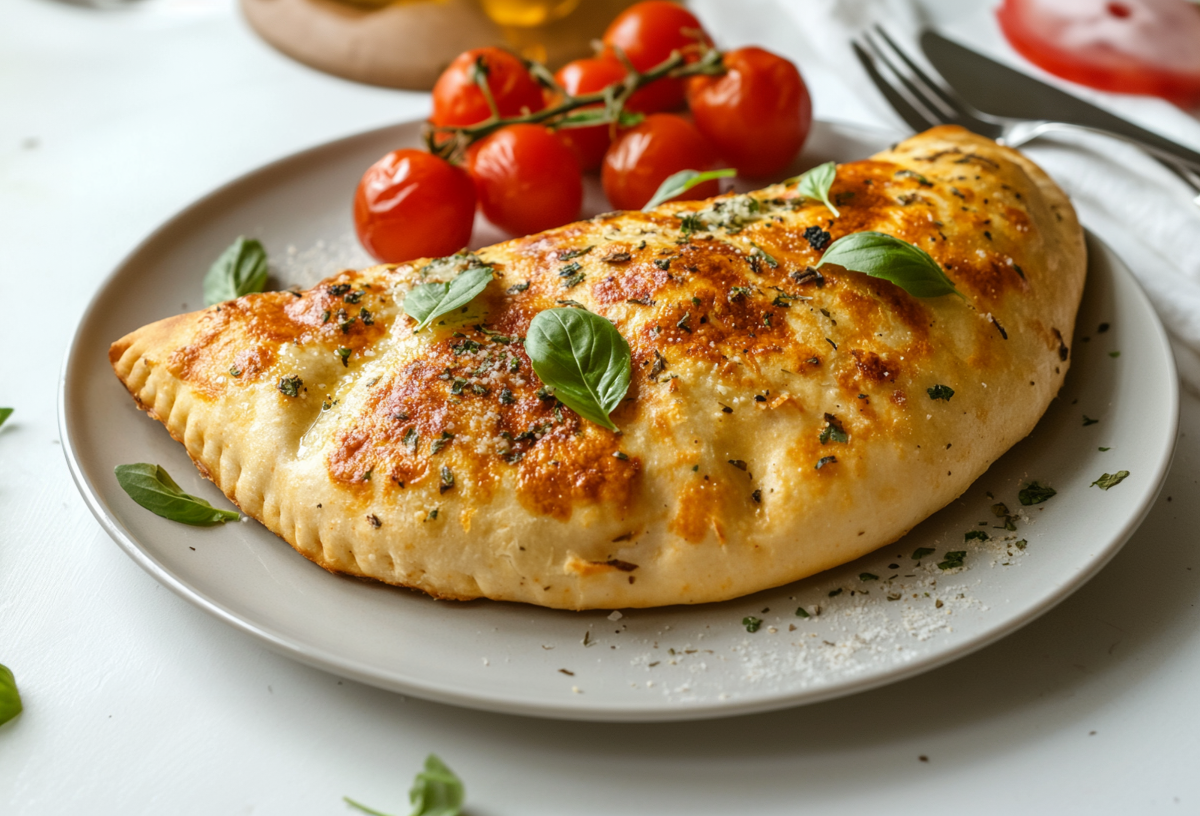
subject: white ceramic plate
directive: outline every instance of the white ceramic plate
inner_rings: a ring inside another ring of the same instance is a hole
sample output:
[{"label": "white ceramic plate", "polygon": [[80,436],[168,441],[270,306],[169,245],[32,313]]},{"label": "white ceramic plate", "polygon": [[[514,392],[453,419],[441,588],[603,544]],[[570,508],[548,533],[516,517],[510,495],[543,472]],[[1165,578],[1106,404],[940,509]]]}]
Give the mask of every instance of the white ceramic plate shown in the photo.
[{"label": "white ceramic plate", "polygon": [[[167,222],[109,276],[86,311],[65,362],[59,406],[64,448],[74,479],[98,521],[133,560],[180,596],[294,659],[377,686],[464,706],[552,717],[603,720],[666,720],[721,716],[809,703],[874,687],[933,668],[995,641],[1046,611],[1099,571],[1138,526],[1159,490],[1171,459],[1177,429],[1177,379],[1165,332],[1131,274],[1103,244],[1091,238],[1089,275],[1066,385],[1032,435],[997,462],[963,497],[916,528],[901,541],[851,564],[794,584],[726,603],[650,610],[572,613],[496,602],[439,602],[414,592],[328,574],[254,522],[200,530],[161,519],[134,505],[111,476],[115,464],[140,461],[160,462],[188,492],[228,505],[160,426],[140,413],[110,370],[105,353],[111,341],[152,320],[201,306],[201,278],[212,259],[240,233],[261,238],[283,283],[305,283],[366,260],[353,242],[349,199],[363,169],[390,149],[415,143],[419,126],[410,123],[337,141],[269,165],[214,192]],[[881,149],[893,134],[818,123],[800,164],[859,158]],[[993,503],[1019,511],[1018,489],[1030,479],[1054,486],[1057,496],[1020,512],[1015,533],[998,528]],[[1102,474],[1123,470],[1131,475],[1109,492],[1088,486]],[[950,550],[967,550],[964,569],[942,571],[936,563]],[[990,540],[963,542],[969,530],[984,530]],[[741,622],[750,615],[763,621],[753,634]],[[936,552],[918,562],[910,556],[924,546]],[[480,229],[480,244],[500,237]]]}]

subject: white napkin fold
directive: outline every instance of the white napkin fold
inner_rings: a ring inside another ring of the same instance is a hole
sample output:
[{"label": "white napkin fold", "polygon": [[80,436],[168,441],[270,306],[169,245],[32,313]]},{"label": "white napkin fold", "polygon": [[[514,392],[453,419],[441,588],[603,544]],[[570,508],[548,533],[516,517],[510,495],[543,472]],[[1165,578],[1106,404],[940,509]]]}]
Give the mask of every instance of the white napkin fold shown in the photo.
[{"label": "white napkin fold", "polygon": [[[989,5],[946,0],[695,0],[690,4],[722,48],[758,44],[797,62],[810,88],[817,118],[869,124],[888,124],[908,130],[872,84],[849,47],[851,37],[868,26],[882,22],[900,43],[911,43],[918,54],[915,34],[927,24],[992,57],[1046,80],[1195,149],[1200,149],[1200,120],[1162,100],[1102,93],[1055,81],[1018,57],[1000,35]],[[1200,395],[1200,208],[1190,202],[1195,192],[1177,177],[1137,149],[1106,137],[1072,134],[1034,141],[1021,149],[1050,173],[1071,197],[1085,225],[1112,246],[1137,276],[1171,335],[1182,382],[1193,392]]]}]

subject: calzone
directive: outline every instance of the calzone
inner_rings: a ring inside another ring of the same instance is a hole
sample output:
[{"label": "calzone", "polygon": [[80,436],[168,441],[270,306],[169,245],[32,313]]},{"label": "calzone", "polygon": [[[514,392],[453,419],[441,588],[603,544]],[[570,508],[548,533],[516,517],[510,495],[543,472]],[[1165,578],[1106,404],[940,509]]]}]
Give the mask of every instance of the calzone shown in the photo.
[{"label": "calzone", "polygon": [[[746,194],[609,214],[457,256],[342,272],[305,292],[267,292],[154,322],[114,342],[109,359],[138,406],[160,422],[231,501],[321,567],[454,599],[488,598],[572,609],[638,607],[719,601],[804,578],[888,544],[959,495],[1007,449],[1030,432],[1062,384],[1086,267],[1084,238],[1071,204],[1050,178],[1021,154],[958,128],[941,126],[869,159],[838,165],[828,207],[787,182]],[[612,414],[618,433],[582,418],[555,398],[535,374],[521,340],[536,313],[560,305],[587,309],[612,321],[632,350],[629,392]],[[890,282],[819,261],[832,240],[860,231],[881,231],[918,246],[938,262],[962,296],[917,298]],[[484,264],[495,277],[473,301],[420,332],[401,306],[411,287]]]}]

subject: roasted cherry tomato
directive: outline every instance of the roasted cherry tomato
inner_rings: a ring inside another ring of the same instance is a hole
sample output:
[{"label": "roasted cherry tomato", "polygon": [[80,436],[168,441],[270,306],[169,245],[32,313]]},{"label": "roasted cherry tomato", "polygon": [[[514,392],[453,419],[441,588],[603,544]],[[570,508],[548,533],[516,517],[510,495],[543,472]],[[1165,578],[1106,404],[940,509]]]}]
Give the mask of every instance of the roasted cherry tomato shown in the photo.
[{"label": "roasted cherry tomato", "polygon": [[[703,171],[713,168],[717,161],[716,151],[694,125],[676,114],[651,114],[640,124],[623,132],[606,154],[602,170],[603,188],[613,208],[625,210],[639,209],[649,201],[665,179],[684,169]],[[677,199],[702,199],[719,194],[719,184],[715,179],[696,185]]]},{"label": "roasted cherry tomato", "polygon": [[519,235],[534,233],[570,222],[577,217],[583,197],[581,174],[578,162],[570,149],[544,126],[530,124],[518,124],[505,127],[471,146],[467,153],[468,169],[474,179],[481,209],[492,223],[511,233]]},{"label": "roasted cherry tomato", "polygon": [[464,52],[457,57],[438,78],[433,90],[433,111],[430,121],[439,126],[462,126],[474,124],[489,118],[492,114],[485,97],[475,78],[481,71],[487,78],[487,86],[502,117],[519,116],[524,108],[531,112],[541,110],[545,104],[542,88],[533,78],[519,58],[499,48],[485,47]]},{"label": "roasted cherry tomato", "polygon": [[1200,104],[1200,8],[1186,0],[1124,0],[1115,3],[1104,0],[1077,0],[1067,3],[1056,0],[1006,0],[996,12],[1002,31],[1016,50],[1039,67],[1069,80],[1104,90],[1161,96],[1185,107]]},{"label": "roasted cherry tomato", "polygon": [[439,257],[453,253],[469,244],[475,209],[475,188],[467,173],[442,159],[417,149],[404,149],[390,152],[368,169],[357,187],[354,202],[354,217],[357,234],[364,248],[380,261],[394,263],[425,257]]},{"label": "roasted cherry tomato", "polygon": [[808,90],[796,66],[787,60],[757,47],[749,47],[728,52],[723,56],[727,71],[724,75],[691,77],[688,84],[688,100],[696,126],[713,144],[723,159],[735,166],[741,175],[764,176],[786,169],[804,143],[811,125],[812,107]]},{"label": "roasted cherry tomato", "polygon": [[[686,54],[697,51],[700,44],[709,45],[711,41],[696,17],[682,6],[663,0],[648,0],[629,7],[615,18],[604,33],[603,42],[609,51],[622,50],[636,70],[645,71],[665,61],[675,49]],[[682,81],[673,79],[662,79],[641,90],[644,110],[655,111],[676,109],[682,104],[684,96]]]}]

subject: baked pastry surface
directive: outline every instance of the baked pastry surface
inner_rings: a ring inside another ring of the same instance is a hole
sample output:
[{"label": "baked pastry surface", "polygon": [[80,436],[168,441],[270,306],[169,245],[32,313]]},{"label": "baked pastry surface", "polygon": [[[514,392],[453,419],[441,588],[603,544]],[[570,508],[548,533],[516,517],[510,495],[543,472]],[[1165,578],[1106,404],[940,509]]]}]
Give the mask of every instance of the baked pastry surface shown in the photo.
[{"label": "baked pastry surface", "polygon": [[[184,444],[193,462],[235,503],[321,567],[459,599],[483,597],[571,609],[637,607],[722,600],[797,580],[887,545],[962,493],[999,456],[1030,432],[1063,382],[1086,266],[1083,234],[1064,192],[1021,154],[952,126],[922,133],[870,159],[840,165],[830,194],[841,217],[783,183],[743,196],[666,205],[650,213],[616,212],[477,251],[496,277],[470,305],[418,334],[400,306],[413,284],[452,276],[454,263],[419,262],[344,272],[303,293],[267,292],[152,323],[113,343],[109,359],[138,404]],[[612,320],[633,351],[632,382],[625,400],[612,414],[620,435],[582,419],[543,390],[520,343],[534,314],[568,300]],[[885,281],[827,265],[813,271],[829,241],[865,229],[893,234],[929,252],[964,296],[920,299]]]}]

